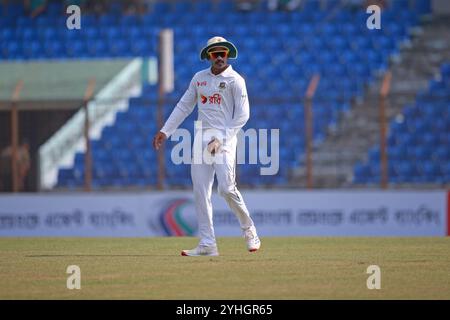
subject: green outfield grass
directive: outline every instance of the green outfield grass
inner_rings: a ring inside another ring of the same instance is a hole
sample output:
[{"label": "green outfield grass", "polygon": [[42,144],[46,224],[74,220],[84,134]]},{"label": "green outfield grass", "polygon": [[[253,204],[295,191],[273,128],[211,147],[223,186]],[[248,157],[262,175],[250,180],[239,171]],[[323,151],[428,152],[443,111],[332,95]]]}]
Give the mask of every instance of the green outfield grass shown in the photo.
[{"label": "green outfield grass", "polygon": [[[180,257],[180,250],[193,247],[198,243],[196,238],[116,238],[112,239],[98,238],[0,238],[0,299],[7,299],[450,299],[450,238],[289,238],[262,238],[262,249],[255,253],[247,253],[243,238],[218,238],[220,257]],[[81,290],[70,290],[66,289],[67,265],[78,265],[81,269]],[[368,276],[366,272],[368,265],[378,265],[381,269],[381,290],[368,290],[366,284]]]}]

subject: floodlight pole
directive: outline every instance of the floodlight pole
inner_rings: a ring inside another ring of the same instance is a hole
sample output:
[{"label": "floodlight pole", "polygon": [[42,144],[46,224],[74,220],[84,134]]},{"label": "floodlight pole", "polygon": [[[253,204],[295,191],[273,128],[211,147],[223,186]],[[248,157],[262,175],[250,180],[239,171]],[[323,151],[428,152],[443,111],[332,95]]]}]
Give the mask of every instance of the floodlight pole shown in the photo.
[{"label": "floodlight pole", "polygon": [[[164,89],[164,73],[162,69],[163,49],[163,37],[160,32],[159,39],[159,43],[158,50],[159,54],[158,65],[158,94],[157,117],[157,128],[162,128],[164,123],[163,116],[164,112],[163,111],[165,90]],[[158,163],[157,186],[157,190],[163,190],[164,186],[165,174],[165,143],[163,143],[160,148],[159,152],[157,154]]]},{"label": "floodlight pole", "polygon": [[19,136],[19,125],[18,104],[18,100],[23,87],[23,80],[19,80],[16,85],[13,94],[11,101],[11,156],[12,192],[19,192],[19,185],[18,158]]},{"label": "floodlight pole", "polygon": [[[162,128],[164,121],[164,110],[165,94],[173,91],[174,87],[174,39],[174,33],[172,29],[162,29],[159,35],[159,42],[158,51],[159,55],[158,64],[158,97],[157,120],[157,124],[158,128]],[[158,177],[157,188],[163,191],[165,178],[165,144],[163,143],[158,153]]]},{"label": "floodlight pole", "polygon": [[84,133],[85,144],[86,150],[84,160],[85,167],[84,176],[84,191],[89,193],[92,189],[92,153],[90,141],[89,136],[90,126],[90,122],[88,109],[88,105],[94,93],[95,83],[95,78],[91,78],[88,83],[85,93],[83,104],[83,109],[85,114]]},{"label": "floodlight pole", "polygon": [[312,100],[316,91],[320,78],[320,74],[315,74],[311,79],[306,92],[305,99],[305,108],[304,117],[305,125],[306,147],[306,185],[307,189],[313,189],[313,178],[312,171],[313,173],[312,154],[313,126]]},{"label": "floodlight pole", "polygon": [[382,189],[386,189],[388,186],[388,158],[386,141],[387,135],[386,103],[388,94],[389,94],[392,75],[391,71],[387,71],[384,77],[380,91],[379,110],[380,134],[380,162],[381,174],[380,185]]},{"label": "floodlight pole", "polygon": [[[157,188],[159,190],[163,190],[164,186],[165,174],[165,143],[163,143],[160,148],[159,152],[157,153],[158,161],[158,167]],[[157,127],[161,129],[164,123],[163,117],[164,95],[164,91],[160,83],[158,90],[158,96],[157,119]],[[161,78],[162,74],[160,73],[159,77]]]}]

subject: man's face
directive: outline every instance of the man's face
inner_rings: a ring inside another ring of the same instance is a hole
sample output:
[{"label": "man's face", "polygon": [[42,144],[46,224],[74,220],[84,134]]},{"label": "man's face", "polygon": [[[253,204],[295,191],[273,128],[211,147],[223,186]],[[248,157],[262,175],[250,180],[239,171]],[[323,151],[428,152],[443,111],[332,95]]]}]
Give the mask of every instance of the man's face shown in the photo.
[{"label": "man's face", "polygon": [[227,66],[228,54],[229,50],[227,48],[223,47],[214,47],[208,51],[208,58],[211,62],[211,63],[214,68],[221,69]]}]

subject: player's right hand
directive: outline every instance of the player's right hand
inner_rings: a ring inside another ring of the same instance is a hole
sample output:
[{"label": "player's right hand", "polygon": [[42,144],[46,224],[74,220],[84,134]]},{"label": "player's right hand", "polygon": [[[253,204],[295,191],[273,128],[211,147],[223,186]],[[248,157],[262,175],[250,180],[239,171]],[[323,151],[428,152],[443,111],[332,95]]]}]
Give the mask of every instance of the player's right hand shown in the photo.
[{"label": "player's right hand", "polygon": [[153,141],[153,146],[155,150],[159,150],[163,143],[167,138],[167,136],[162,132],[160,131],[154,136]]},{"label": "player's right hand", "polygon": [[207,150],[212,154],[210,155],[214,155],[218,153],[220,149],[221,145],[220,141],[217,138],[213,137],[211,141],[208,143]]}]

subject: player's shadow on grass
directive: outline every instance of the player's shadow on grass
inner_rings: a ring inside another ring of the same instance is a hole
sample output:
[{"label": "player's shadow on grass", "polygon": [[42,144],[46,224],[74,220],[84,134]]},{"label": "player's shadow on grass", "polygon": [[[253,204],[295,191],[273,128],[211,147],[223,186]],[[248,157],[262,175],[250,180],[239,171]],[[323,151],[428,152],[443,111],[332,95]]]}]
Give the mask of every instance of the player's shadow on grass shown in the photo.
[{"label": "player's shadow on grass", "polygon": [[134,254],[136,255],[128,254],[110,254],[112,255],[104,254],[69,254],[65,255],[25,255],[25,257],[36,258],[41,258],[62,257],[147,257],[164,256],[162,257],[173,256],[170,254],[165,255],[159,254],[152,254],[154,255],[146,254]]}]

